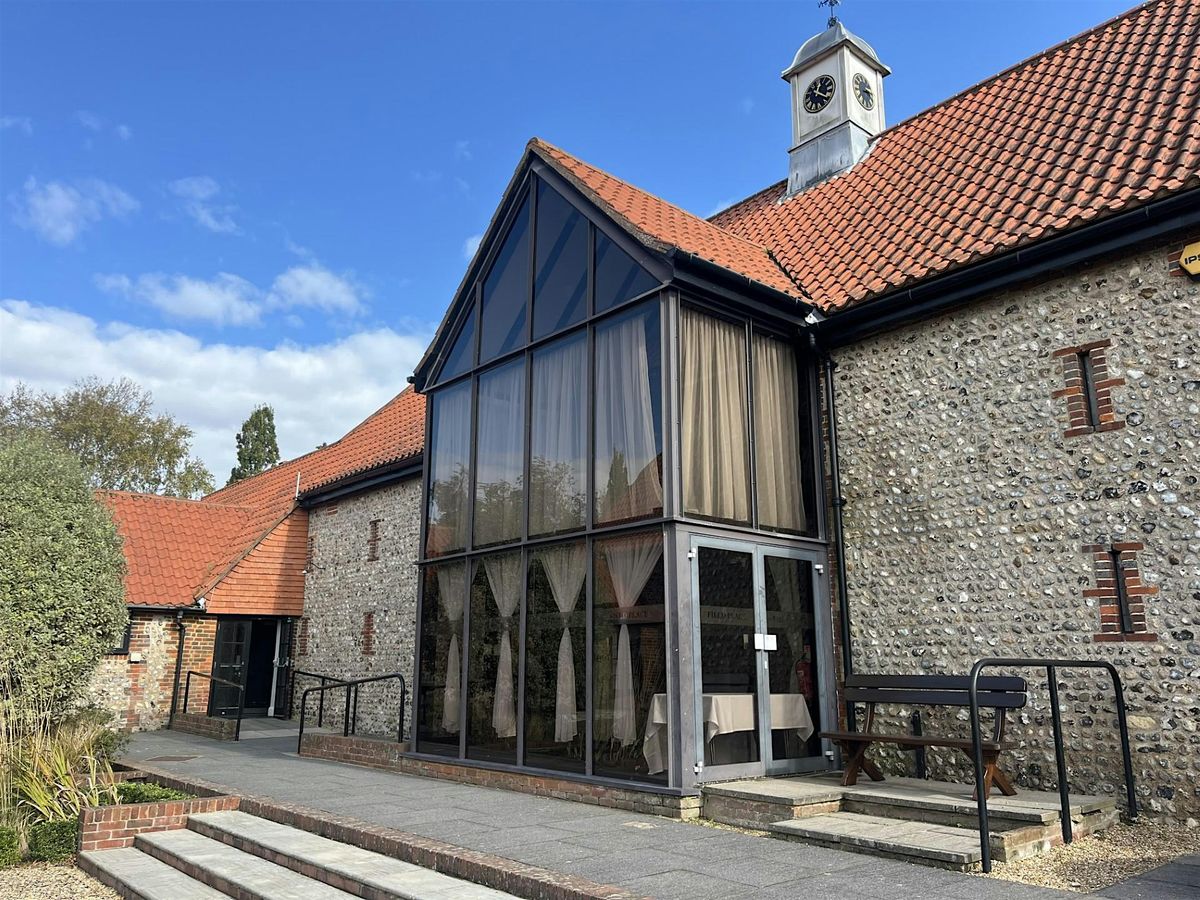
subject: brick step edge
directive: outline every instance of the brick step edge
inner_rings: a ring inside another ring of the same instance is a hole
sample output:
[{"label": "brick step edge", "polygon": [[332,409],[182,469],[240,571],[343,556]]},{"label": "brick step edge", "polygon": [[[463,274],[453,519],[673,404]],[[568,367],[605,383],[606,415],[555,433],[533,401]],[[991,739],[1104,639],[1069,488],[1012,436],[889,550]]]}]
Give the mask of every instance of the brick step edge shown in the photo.
[{"label": "brick step edge", "polygon": [[531,900],[649,900],[643,896],[616,886],[603,884],[494,855],[464,848],[412,833],[301,805],[280,802],[270,798],[247,795],[227,786],[197,779],[188,779],[139,763],[140,767],[160,784],[199,795],[233,794],[240,797],[240,811],[458,878]]}]

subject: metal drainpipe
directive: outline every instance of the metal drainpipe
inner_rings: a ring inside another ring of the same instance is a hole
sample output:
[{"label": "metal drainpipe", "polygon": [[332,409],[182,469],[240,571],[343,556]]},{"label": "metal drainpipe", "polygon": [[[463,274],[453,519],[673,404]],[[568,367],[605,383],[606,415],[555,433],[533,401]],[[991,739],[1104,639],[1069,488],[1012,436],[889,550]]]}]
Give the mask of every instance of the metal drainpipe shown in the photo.
[{"label": "metal drainpipe", "polygon": [[178,632],[177,655],[174,674],[174,682],[169,715],[168,727],[172,726],[177,710],[178,698],[184,648],[186,627],[182,610],[176,612],[176,621]]},{"label": "metal drainpipe", "polygon": [[[842,666],[844,677],[853,674],[853,665],[851,647],[851,625],[846,578],[846,565],[844,539],[843,508],[846,502],[841,489],[836,400],[833,378],[836,365],[829,353],[822,351],[823,358],[832,488],[833,523],[836,557]],[[856,718],[854,704],[848,702],[844,705],[848,730],[854,730]],[[811,347],[817,349],[815,339],[810,336]]]}]

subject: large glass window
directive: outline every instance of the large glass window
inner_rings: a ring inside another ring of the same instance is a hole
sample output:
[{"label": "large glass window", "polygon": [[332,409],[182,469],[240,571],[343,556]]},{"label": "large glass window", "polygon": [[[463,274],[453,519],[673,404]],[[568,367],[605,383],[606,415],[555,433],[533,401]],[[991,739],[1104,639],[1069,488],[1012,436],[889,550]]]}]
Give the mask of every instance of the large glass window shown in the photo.
[{"label": "large glass window", "polygon": [[476,492],[474,518],[474,539],[477,546],[517,540],[522,534],[522,513],[525,415],[525,359],[519,358],[479,376],[476,445]]},{"label": "large glass window", "polygon": [[682,410],[681,415],[684,509],[687,513],[729,521],[747,522],[751,520],[746,349],[745,324],[728,322],[685,306],[680,311],[680,368]]},{"label": "large glass window", "polygon": [[464,549],[466,545],[468,518],[471,398],[471,384],[467,381],[431,393],[430,487],[426,538],[428,555],[435,556]]},{"label": "large glass window", "polygon": [[760,526],[766,529],[809,531],[809,519],[802,487],[804,464],[811,461],[811,450],[802,439],[798,413],[802,406],[800,385],[794,351],[789,343],[757,332],[753,339],[755,448],[758,513]]},{"label": "large glass window", "polygon": [[607,321],[595,328],[595,466],[594,470],[595,522],[609,523],[662,514],[661,448],[661,358],[658,303],[649,303]]},{"label": "large glass window", "polygon": [[665,781],[667,777],[667,713],[665,653],[665,597],[663,577],[663,539],[660,530],[595,541],[595,584],[593,604],[593,774]]},{"label": "large glass window", "polygon": [[658,282],[613,242],[597,229],[595,244],[595,312],[604,311],[652,290]]},{"label": "large glass window", "polygon": [[430,567],[425,570],[421,623],[421,645],[418,663],[420,692],[418,700],[419,719],[416,724],[418,741],[423,752],[459,756],[460,713],[462,709],[461,666],[463,615],[467,592],[467,563],[461,560]]},{"label": "large glass window", "polygon": [[585,332],[539,350],[533,354],[532,415],[530,478],[530,535],[540,535],[580,529],[585,525],[587,373],[587,344]]},{"label": "large glass window", "polygon": [[475,326],[474,311],[473,307],[467,314],[455,341],[446,357],[439,375],[438,381],[447,381],[470,370],[474,362]]},{"label": "large glass window", "polygon": [[511,763],[516,762],[517,706],[516,699],[519,608],[524,585],[520,551],[488,556],[475,564],[475,574],[472,582],[469,625],[470,647],[468,666],[467,718],[467,755],[472,758]]},{"label": "large glass window", "polygon": [[588,280],[588,222],[583,215],[543,182],[539,182],[537,197],[537,218],[535,240],[535,276],[533,338],[539,338],[581,321],[586,314],[586,296]]},{"label": "large glass window", "polygon": [[530,553],[526,620],[525,707],[525,765],[580,772],[586,769],[585,743],[586,610],[585,592],[588,560],[585,544],[581,541],[538,549]]},{"label": "large glass window", "polygon": [[517,214],[483,285],[480,354],[481,363],[524,345],[526,338],[527,306],[529,293],[529,201],[526,197]]}]

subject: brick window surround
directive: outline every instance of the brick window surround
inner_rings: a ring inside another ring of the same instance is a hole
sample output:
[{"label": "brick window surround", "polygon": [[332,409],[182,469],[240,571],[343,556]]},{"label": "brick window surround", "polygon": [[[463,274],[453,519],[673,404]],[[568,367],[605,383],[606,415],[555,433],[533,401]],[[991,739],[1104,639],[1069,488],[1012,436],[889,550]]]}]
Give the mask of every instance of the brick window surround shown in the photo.
[{"label": "brick window surround", "polygon": [[374,655],[374,639],[375,635],[374,616],[374,612],[365,612],[363,620],[361,653],[365,656],[369,656]]},{"label": "brick window surround", "polygon": [[302,617],[299,621],[298,632],[296,638],[296,656],[304,656],[308,655],[309,649],[309,621],[308,617]]},{"label": "brick window surround", "polygon": [[1122,429],[1126,423],[1116,418],[1111,392],[1113,388],[1124,385],[1124,378],[1109,378],[1107,352],[1112,345],[1110,338],[1084,344],[1062,348],[1051,355],[1061,360],[1065,386],[1051,393],[1054,399],[1065,398],[1068,418],[1068,428],[1062,433],[1066,439],[1092,433]]},{"label": "brick window surround", "polygon": [[1158,587],[1144,584],[1140,577],[1136,555],[1145,546],[1140,542],[1120,542],[1109,545],[1099,544],[1083,545],[1084,552],[1092,555],[1096,587],[1084,589],[1084,596],[1097,599],[1100,607],[1100,630],[1093,637],[1096,642],[1157,641],[1157,635],[1147,631],[1144,597],[1158,593]]},{"label": "brick window surround", "polygon": [[377,561],[379,557],[380,533],[380,524],[382,520],[378,519],[373,519],[369,523],[368,550],[367,561]]}]

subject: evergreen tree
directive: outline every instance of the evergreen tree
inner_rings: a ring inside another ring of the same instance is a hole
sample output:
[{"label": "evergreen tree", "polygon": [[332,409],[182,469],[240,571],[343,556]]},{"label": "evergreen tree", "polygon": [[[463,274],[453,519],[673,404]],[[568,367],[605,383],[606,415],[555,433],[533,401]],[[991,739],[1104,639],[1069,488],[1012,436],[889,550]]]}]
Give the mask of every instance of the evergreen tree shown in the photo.
[{"label": "evergreen tree", "polygon": [[260,405],[254,409],[244,422],[236,438],[237,448],[237,464],[232,470],[228,484],[232,484],[246,478],[259,473],[278,464],[281,459],[277,443],[273,409],[268,405]]}]

